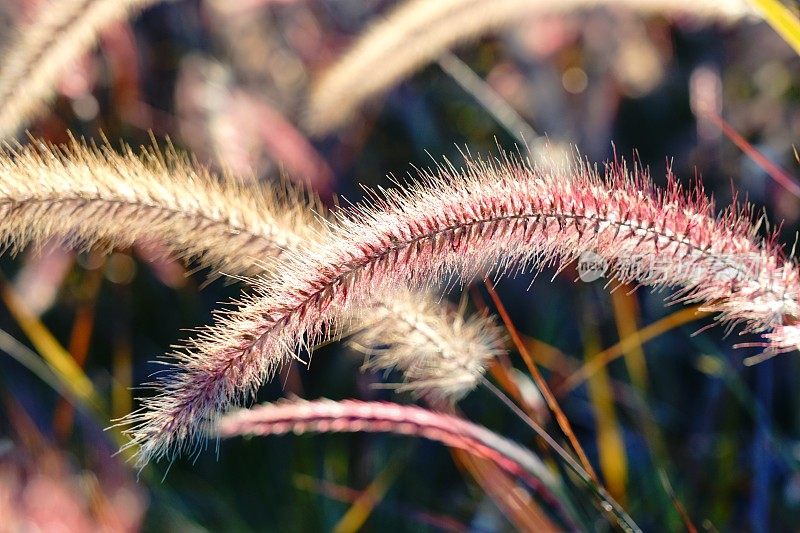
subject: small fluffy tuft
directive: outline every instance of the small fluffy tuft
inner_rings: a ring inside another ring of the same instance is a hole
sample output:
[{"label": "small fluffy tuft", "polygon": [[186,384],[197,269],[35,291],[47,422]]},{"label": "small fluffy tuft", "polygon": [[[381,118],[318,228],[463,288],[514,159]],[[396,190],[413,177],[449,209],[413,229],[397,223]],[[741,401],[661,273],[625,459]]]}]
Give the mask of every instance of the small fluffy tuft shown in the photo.
[{"label": "small fluffy tuft", "polygon": [[433,297],[421,298],[419,294],[399,292],[399,295],[373,307],[368,319],[359,324],[361,328],[352,338],[352,342],[366,352],[368,359],[364,365],[365,369],[386,370],[396,369],[402,372],[405,382],[396,386],[398,391],[411,391],[416,395],[438,400],[458,401],[476,387],[492,359],[504,351],[504,331],[491,318],[479,315],[468,316],[462,311],[457,312],[444,302],[437,306]]}]

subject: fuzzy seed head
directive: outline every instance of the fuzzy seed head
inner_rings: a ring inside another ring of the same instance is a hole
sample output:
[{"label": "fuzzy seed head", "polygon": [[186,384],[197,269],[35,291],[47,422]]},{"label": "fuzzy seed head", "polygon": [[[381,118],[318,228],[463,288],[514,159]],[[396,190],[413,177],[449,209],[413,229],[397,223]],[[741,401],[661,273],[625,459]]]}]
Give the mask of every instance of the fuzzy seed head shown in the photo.
[{"label": "fuzzy seed head", "polygon": [[[69,145],[57,147],[42,143],[8,149],[0,155],[0,247],[16,252],[29,245],[40,247],[53,240],[75,249],[106,250],[155,239],[175,253],[231,275],[246,277],[265,273],[265,266],[275,269],[271,275],[281,275],[280,262],[266,263],[291,250],[307,248],[326,233],[321,217],[311,213],[324,213],[321,207],[290,188],[274,188],[248,180],[242,182],[230,176],[219,177],[169,146],[164,152],[152,147],[137,154],[125,146],[119,155],[107,145],[98,148],[73,140]],[[444,396],[455,396],[458,389],[469,388],[468,375],[480,375],[483,364],[495,354],[496,329],[489,319],[475,316],[467,319],[450,308],[441,308],[424,294],[397,293],[388,305],[373,301],[373,311],[364,317],[384,337],[362,337],[361,342],[369,349],[377,346],[374,361],[388,360],[378,366],[385,369],[415,352],[428,355],[461,353],[474,359],[466,362],[459,380],[434,380],[428,385],[440,384]],[[417,382],[422,378],[422,361],[404,365]],[[211,340],[206,334],[200,336],[198,347]],[[190,436],[177,432],[175,438],[185,440]],[[358,327],[357,317],[349,316],[349,322]],[[223,390],[218,395],[225,397],[236,392]],[[257,325],[241,322],[243,328]],[[426,339],[436,345],[425,346]]]},{"label": "fuzzy seed head", "polygon": [[365,102],[387,90],[457,45],[513,25],[533,15],[562,14],[605,6],[632,10],[646,14],[654,13],[667,15],[678,14],[691,17],[699,21],[736,21],[748,17],[758,18],[756,10],[745,0],[562,0],[555,2],[540,0],[409,0],[401,4],[366,30],[348,51],[323,73],[311,92],[306,119],[309,129],[315,133],[324,134],[345,125]]},{"label": "fuzzy seed head", "polygon": [[372,320],[361,324],[363,328],[351,338],[354,344],[361,345],[369,357],[364,366],[368,369],[383,370],[396,369],[402,371],[405,382],[397,386],[397,390],[408,390],[419,396],[456,401],[463,397],[477,386],[491,360],[504,350],[504,332],[492,319],[479,315],[466,316],[463,312],[455,312],[443,304],[437,305],[432,297],[420,299],[419,294],[399,292],[395,297],[373,308]]},{"label": "fuzzy seed head", "polygon": [[[625,282],[674,289],[673,300],[703,303],[706,309],[718,312],[721,320],[742,325],[745,331],[773,334],[763,340],[768,349],[785,349],[790,340],[779,336],[800,317],[798,272],[793,260],[787,259],[773,237],[761,238],[746,209],[735,206],[716,216],[714,206],[699,187],[687,193],[671,175],[666,189],[659,190],[638,170],[629,171],[624,165],[609,165],[604,175],[586,164],[569,179],[552,175],[515,158],[504,157],[492,162],[472,158],[461,171],[448,164],[402,190],[387,190],[340,214],[324,241],[285,255],[280,277],[257,279],[254,294],[185,344],[178,355],[177,372],[160,382],[163,394],[146,400],[144,409],[132,417],[131,439],[145,445],[141,461],[196,445],[197,430],[231,405],[253,397],[261,382],[275,374],[286,361],[331,335],[342,316],[362,316],[376,299],[387,301],[405,284],[417,290],[456,277],[466,281],[489,270],[503,276],[553,266],[564,268],[589,249],[609,263],[609,275]],[[630,258],[651,258],[640,263],[650,269],[628,268]]]},{"label": "fuzzy seed head", "polygon": [[156,148],[143,149],[139,155],[123,145],[123,153],[116,153],[107,144],[99,148],[74,140],[62,148],[40,143],[0,151],[0,248],[16,252],[28,245],[40,247],[53,239],[76,250],[94,249],[107,250],[149,240],[159,240],[175,253],[231,274],[250,275],[262,274],[265,270],[258,263],[315,238],[321,228],[302,195],[285,188],[248,183],[226,176],[221,179],[170,146],[163,152]]}]

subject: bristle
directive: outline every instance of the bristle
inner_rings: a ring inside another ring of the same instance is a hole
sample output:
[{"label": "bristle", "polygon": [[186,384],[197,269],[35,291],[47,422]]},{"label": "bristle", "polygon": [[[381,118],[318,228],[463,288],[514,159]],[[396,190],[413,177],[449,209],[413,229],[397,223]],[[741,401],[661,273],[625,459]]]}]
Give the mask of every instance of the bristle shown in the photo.
[{"label": "bristle", "polygon": [[[687,194],[673,179],[663,192],[655,189],[640,170],[626,171],[624,166],[610,166],[603,177],[587,165],[571,179],[550,176],[508,157],[492,162],[472,159],[461,174],[444,165],[437,174],[425,174],[420,184],[405,191],[387,190],[369,206],[354,206],[322,243],[284,256],[281,278],[260,278],[254,294],[179,350],[179,372],[158,385],[166,392],[145,401],[147,408],[130,419],[132,440],[143,445],[141,462],[196,445],[197,430],[231,404],[253,397],[260,384],[303,348],[325,338],[341,316],[365,311],[375,299],[389,300],[399,287],[423,288],[454,275],[464,280],[491,269],[502,272],[507,267],[537,271],[548,265],[562,266],[589,252],[607,264],[607,274],[628,283],[677,288],[676,299],[702,303],[724,320],[743,324],[746,331],[767,332],[800,316],[800,286],[796,265],[769,241],[756,236],[752,223],[735,208],[715,217],[712,203],[698,190]],[[784,330],[777,328],[767,340],[772,346],[785,347],[789,338],[774,337]]]}]

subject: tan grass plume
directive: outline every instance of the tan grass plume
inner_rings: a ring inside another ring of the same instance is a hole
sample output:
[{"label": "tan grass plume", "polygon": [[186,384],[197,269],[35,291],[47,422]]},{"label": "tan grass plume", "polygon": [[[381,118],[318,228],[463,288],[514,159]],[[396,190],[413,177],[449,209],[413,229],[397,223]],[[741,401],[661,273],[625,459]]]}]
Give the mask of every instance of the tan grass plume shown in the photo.
[{"label": "tan grass plume", "polygon": [[164,153],[154,148],[144,149],[138,156],[127,146],[118,154],[108,144],[96,148],[74,140],[69,145],[57,147],[41,142],[10,149],[0,157],[0,245],[15,252],[30,244],[40,246],[54,238],[75,249],[125,247],[137,241],[159,239],[178,255],[198,259],[204,264],[235,275],[255,275],[264,272],[258,262],[309,241],[320,226],[299,194],[228,177],[221,179],[169,146]]},{"label": "tan grass plume", "polygon": [[461,398],[477,386],[487,366],[495,356],[505,351],[501,331],[493,319],[478,314],[466,315],[462,309],[454,309],[446,302],[438,303],[431,297],[420,297],[419,293],[400,291],[394,298],[386,299],[362,317],[359,330],[351,339],[369,356],[364,368],[380,370],[396,369],[402,372],[405,382],[396,386],[397,390],[406,391],[435,400],[455,400]]},{"label": "tan grass plume", "polygon": [[40,5],[34,20],[18,29],[17,35],[9,40],[10,48],[4,51],[0,76],[0,139],[13,136],[40,113],[53,96],[58,79],[75,60],[95,43],[101,30],[116,21],[122,20],[162,0],[45,0]]},{"label": "tan grass plume", "polygon": [[501,28],[517,23],[525,17],[535,14],[557,14],[601,6],[622,7],[645,13],[678,13],[704,20],[732,21],[757,14],[745,0],[567,0],[555,1],[533,0],[410,0],[399,6],[364,32],[350,49],[336,63],[323,73],[311,92],[305,119],[309,129],[318,134],[327,133],[346,124],[366,101],[380,94],[456,45],[475,39]]}]

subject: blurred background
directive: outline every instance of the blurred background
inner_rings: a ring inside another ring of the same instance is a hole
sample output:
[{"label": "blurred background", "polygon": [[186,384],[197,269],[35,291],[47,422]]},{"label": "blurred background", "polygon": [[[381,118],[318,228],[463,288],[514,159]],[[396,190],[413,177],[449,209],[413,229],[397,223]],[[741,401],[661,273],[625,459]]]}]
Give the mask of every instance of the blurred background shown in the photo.
[{"label": "blurred background", "polygon": [[[800,199],[782,187],[746,153],[755,150],[796,177],[799,163],[793,147],[800,136],[800,59],[766,23],[750,18],[725,22],[683,14],[643,14],[615,6],[569,14],[525,16],[457,47],[367,101],[350,121],[333,131],[311,135],[306,114],[309,90],[375,19],[388,13],[398,2],[371,0],[184,0],[159,3],[103,31],[96,48],[76,60],[60,79],[52,109],[30,126],[31,135],[64,143],[67,134],[139,145],[168,138],[209,166],[272,182],[282,175],[315,191],[330,206],[336,197],[360,199],[359,184],[390,186],[387,174],[402,175],[446,158],[459,162],[461,150],[490,155],[546,140],[601,164],[616,153],[643,166],[662,184],[668,164],[684,184],[699,176],[722,209],[737,195],[765,210],[790,248],[800,223]],[[151,466],[139,476],[120,454],[107,420],[127,414],[135,405],[136,390],[157,367],[151,362],[194,327],[211,322],[211,309],[240,294],[241,287],[218,280],[203,287],[207,274],[136,247],[108,255],[74,254],[54,246],[40,253],[1,258],[3,301],[0,310],[0,531],[4,514],[23,516],[44,530],[208,530],[348,531],[362,524],[341,519],[366,487],[380,488],[361,521],[366,531],[513,530],[514,526],[461,461],[442,445],[395,436],[358,434],[259,438],[212,443],[198,458]],[[502,280],[496,290],[549,381],[604,484],[646,531],[684,529],[687,517],[701,531],[791,531],[800,527],[800,359],[792,352],[747,368],[741,361],[758,350],[732,346],[752,339],[707,326],[714,322],[664,302],[667,292],[605,290],[603,281],[573,283],[577,273],[569,269],[550,282],[553,272]],[[364,356],[344,341],[317,350],[309,369],[296,368],[261,390],[262,402],[292,394],[305,398],[414,400],[373,386],[384,376],[358,371]],[[65,350],[80,365],[106,412],[71,405],[39,368],[46,350]],[[468,418],[529,446],[534,441],[530,430],[486,391],[479,388],[458,405]],[[0,40],[36,15],[37,0],[4,0]],[[567,379],[600,352],[611,359],[586,381]],[[530,392],[533,386],[515,349],[508,345],[519,388]],[[469,307],[494,309],[481,283],[468,290]]]}]

